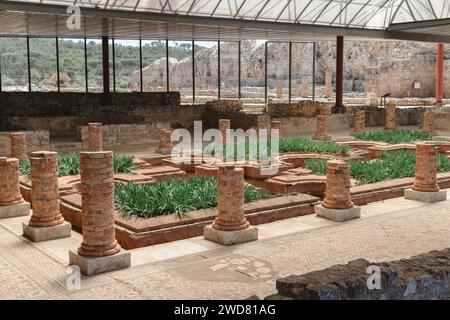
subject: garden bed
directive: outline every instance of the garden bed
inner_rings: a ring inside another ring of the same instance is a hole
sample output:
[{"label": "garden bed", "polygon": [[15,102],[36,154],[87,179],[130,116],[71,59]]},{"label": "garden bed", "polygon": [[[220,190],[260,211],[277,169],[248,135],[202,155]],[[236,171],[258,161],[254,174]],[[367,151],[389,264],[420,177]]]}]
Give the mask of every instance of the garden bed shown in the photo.
[{"label": "garden bed", "polygon": [[431,140],[431,136],[429,133],[417,130],[381,130],[377,131],[368,131],[361,133],[355,135],[356,140],[386,142],[384,143],[396,144],[411,143],[419,141],[424,141]]}]

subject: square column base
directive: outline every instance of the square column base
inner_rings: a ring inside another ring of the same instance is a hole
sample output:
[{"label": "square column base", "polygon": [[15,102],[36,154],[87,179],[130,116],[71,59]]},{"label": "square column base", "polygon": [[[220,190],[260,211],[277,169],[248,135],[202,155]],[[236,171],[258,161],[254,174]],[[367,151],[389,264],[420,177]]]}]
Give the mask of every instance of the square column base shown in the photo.
[{"label": "square column base", "polygon": [[313,140],[322,141],[329,141],[331,140],[331,136],[330,135],[326,135],[324,136],[315,136],[314,135]]},{"label": "square column base", "polygon": [[441,190],[434,192],[426,192],[418,191],[411,189],[406,189],[404,193],[404,197],[405,199],[414,200],[427,203],[432,203],[441,201],[445,201],[447,197],[447,191],[445,190]]},{"label": "square column base", "polygon": [[7,206],[0,206],[0,219],[7,218],[22,216],[26,216],[30,214],[30,204],[27,202],[23,202],[23,203],[15,205]]},{"label": "square column base", "polygon": [[358,206],[353,206],[352,208],[346,209],[332,209],[323,207],[321,204],[315,206],[315,211],[317,216],[338,222],[341,222],[357,218],[360,218],[360,214],[361,208]]},{"label": "square column base", "polygon": [[120,252],[113,255],[100,257],[95,257],[83,256],[79,255],[76,251],[70,250],[69,253],[69,265],[76,265],[79,267],[82,274],[89,276],[111,271],[114,271],[130,267],[131,263],[131,253],[127,252],[122,249]]},{"label": "square column base", "polygon": [[64,221],[62,224],[54,226],[48,227],[33,227],[23,222],[23,235],[33,241],[36,242],[51,240],[70,237],[71,235],[71,223]]},{"label": "square column base", "polygon": [[211,241],[224,245],[231,245],[243,243],[253,241],[258,239],[258,230],[256,227],[250,226],[246,229],[234,231],[226,231],[214,229],[211,224],[204,227],[203,234],[204,238]]}]

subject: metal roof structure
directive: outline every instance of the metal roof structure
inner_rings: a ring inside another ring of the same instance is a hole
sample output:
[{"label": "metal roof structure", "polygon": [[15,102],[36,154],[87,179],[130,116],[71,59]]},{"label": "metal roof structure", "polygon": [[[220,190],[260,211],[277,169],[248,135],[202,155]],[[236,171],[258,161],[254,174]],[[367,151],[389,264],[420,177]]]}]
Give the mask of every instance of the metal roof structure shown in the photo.
[{"label": "metal roof structure", "polygon": [[[339,34],[354,39],[368,38],[391,39],[401,39],[440,42],[450,42],[450,0],[28,0],[0,0],[0,35],[80,36],[93,36],[110,35],[116,37],[136,38],[140,37],[182,39],[222,40],[259,39],[294,41],[305,41],[327,39],[332,39]],[[71,29],[67,27],[67,18],[76,11],[73,5],[80,9],[81,19],[80,29]]]}]

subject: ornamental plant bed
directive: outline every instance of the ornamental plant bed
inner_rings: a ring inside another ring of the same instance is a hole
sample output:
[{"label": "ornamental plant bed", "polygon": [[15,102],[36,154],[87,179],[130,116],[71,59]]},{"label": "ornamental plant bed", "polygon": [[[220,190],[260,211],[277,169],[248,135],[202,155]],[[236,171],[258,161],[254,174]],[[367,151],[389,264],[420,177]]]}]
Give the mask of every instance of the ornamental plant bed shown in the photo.
[{"label": "ornamental plant bed", "polygon": [[[146,214],[145,207],[140,215],[130,214],[124,214],[117,209],[115,214],[116,228],[116,237],[121,245],[127,249],[137,248],[202,235],[204,226],[211,223],[217,215],[217,210],[213,207],[159,215]],[[300,194],[287,195],[258,200],[254,197],[245,196],[250,200],[257,200],[245,204],[245,214],[250,223],[255,225],[312,213],[319,199],[312,196]],[[81,194],[75,193],[61,197],[61,212],[66,220],[72,223],[74,230],[81,231]],[[167,188],[157,188],[152,198],[158,205],[149,205],[149,207],[157,208],[162,212],[174,210],[166,207],[169,200],[163,199],[160,193],[167,192]],[[178,203],[178,209],[188,208],[190,199],[183,197],[182,204]],[[213,188],[212,181],[210,186],[205,188],[205,193]],[[211,203],[205,206],[214,205],[217,201],[212,197]],[[173,187],[173,196],[181,192]],[[130,204],[129,209],[135,210]],[[124,188],[123,185],[115,188]],[[257,190],[254,187],[248,190]],[[148,193],[142,190],[141,193]],[[137,194],[140,198],[141,194]]]},{"label": "ornamental plant bed", "polygon": [[431,140],[431,136],[429,133],[417,130],[381,130],[377,131],[369,131],[357,134],[355,136],[356,140],[376,141],[389,143],[394,144],[411,143],[419,141]]},{"label": "ornamental plant bed", "polygon": [[[411,177],[415,176],[415,169],[416,161],[414,153],[406,151],[398,151],[394,152],[382,152],[380,159],[368,161],[350,161],[350,175],[359,182],[357,184],[365,184],[390,180],[398,178]],[[306,168],[310,170],[317,175],[326,175],[326,160],[320,159],[311,159],[306,162]],[[445,155],[439,154],[437,164],[438,172],[450,172],[450,159]]]}]

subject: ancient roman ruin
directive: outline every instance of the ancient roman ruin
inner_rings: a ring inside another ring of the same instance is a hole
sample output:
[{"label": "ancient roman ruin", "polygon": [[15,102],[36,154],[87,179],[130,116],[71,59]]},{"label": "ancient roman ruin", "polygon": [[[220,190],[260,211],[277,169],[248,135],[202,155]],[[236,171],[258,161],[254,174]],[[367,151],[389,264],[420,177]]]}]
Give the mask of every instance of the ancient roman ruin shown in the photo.
[{"label": "ancient roman ruin", "polygon": [[[371,0],[363,3],[333,0],[328,3],[292,1],[216,0],[158,1],[93,4],[78,1],[71,16],[69,1],[3,1],[0,5],[0,299],[248,299],[446,299],[450,297],[449,259],[450,221],[447,191],[450,186],[450,90],[447,35],[441,33],[449,26],[449,5],[421,0],[391,2],[389,10]],[[369,270],[382,270],[371,285]]]}]

